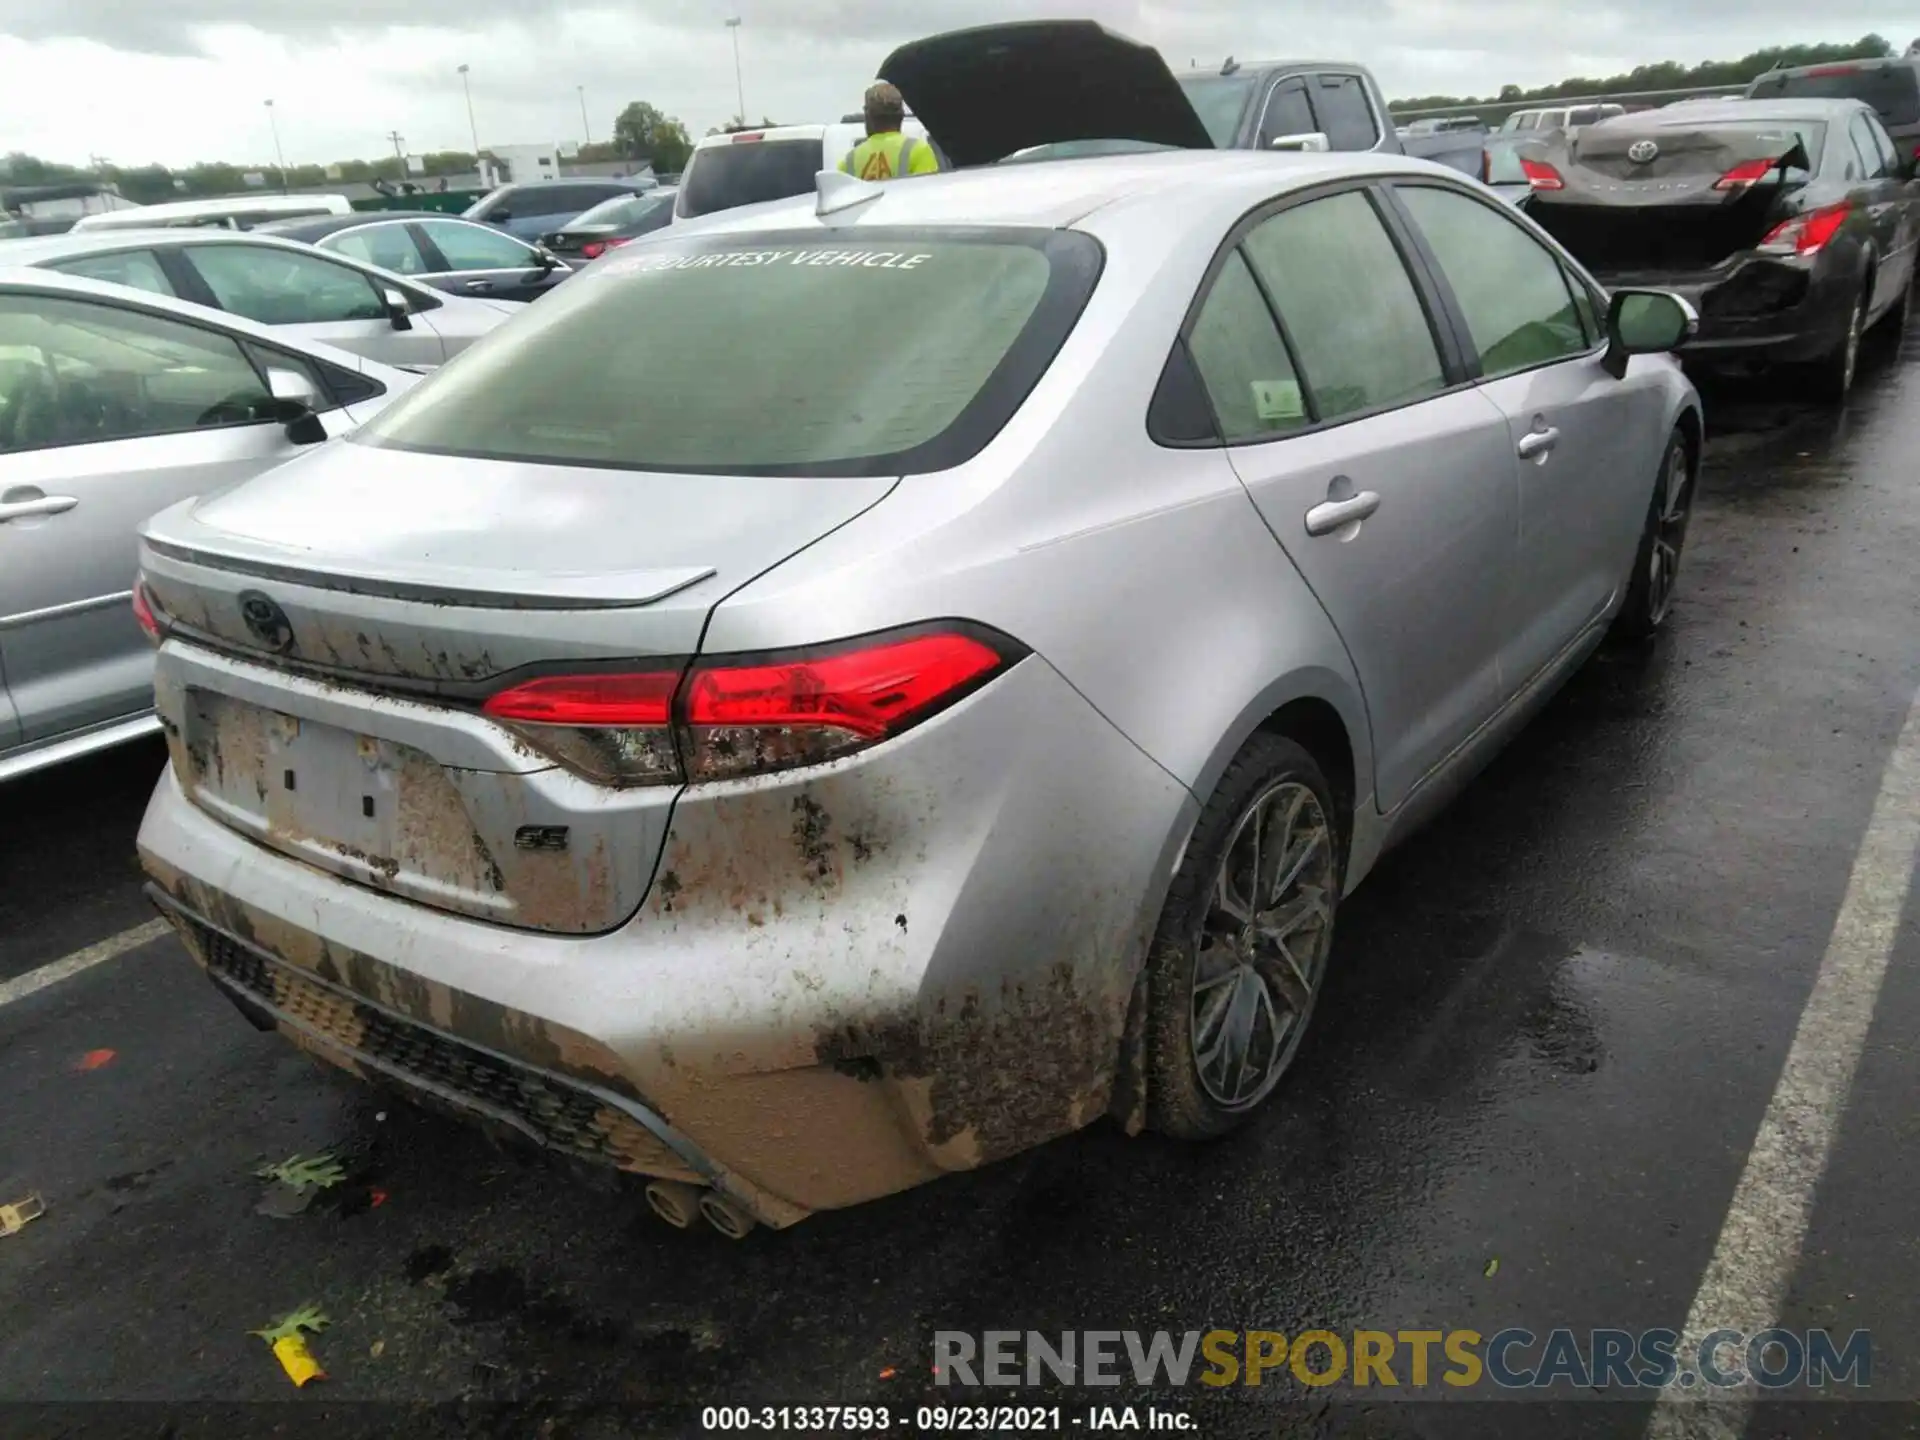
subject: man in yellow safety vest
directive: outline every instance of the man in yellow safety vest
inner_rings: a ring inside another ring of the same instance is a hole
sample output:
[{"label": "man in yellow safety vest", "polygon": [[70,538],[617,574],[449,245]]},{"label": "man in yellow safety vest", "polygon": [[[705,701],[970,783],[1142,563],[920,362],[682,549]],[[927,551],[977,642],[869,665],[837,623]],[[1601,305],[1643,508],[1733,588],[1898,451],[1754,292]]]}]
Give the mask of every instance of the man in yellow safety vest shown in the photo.
[{"label": "man in yellow safety vest", "polygon": [[867,137],[841,160],[839,170],[865,180],[882,181],[907,176],[939,172],[940,162],[930,142],[902,134],[905,106],[900,90],[885,81],[874,83],[865,93],[863,106]]}]

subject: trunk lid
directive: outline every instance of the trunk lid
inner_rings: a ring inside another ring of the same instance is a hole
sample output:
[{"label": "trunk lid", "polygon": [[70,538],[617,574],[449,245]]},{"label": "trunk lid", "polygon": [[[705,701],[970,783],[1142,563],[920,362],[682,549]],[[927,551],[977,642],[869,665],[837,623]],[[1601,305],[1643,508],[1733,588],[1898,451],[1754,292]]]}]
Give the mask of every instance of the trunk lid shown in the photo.
[{"label": "trunk lid", "polygon": [[[1616,122],[1519,146],[1520,156],[1547,164],[1561,177],[1565,188],[1533,191],[1527,212],[1596,274],[1693,273],[1711,269],[1735,254],[1756,246],[1782,217],[1785,205],[1810,179],[1807,148],[1794,129],[1782,126],[1639,127]],[[1765,167],[1761,178],[1717,189],[1729,173],[1756,166]]]},{"label": "trunk lid", "polygon": [[619,789],[578,776],[478,709],[511,676],[592,669],[673,670],[696,651],[711,608],[729,592],[879,501],[893,479],[694,476],[466,459],[344,443],[329,445],[234,490],[164,510],[142,530],[142,575],[152,601],[185,644],[166,644],[156,664],[156,698],[182,788],[205,810],[256,841],[348,879],[448,910],[522,927],[586,934],[618,926],[644,899],[677,785]]},{"label": "trunk lid", "polygon": [[1139,140],[1179,148],[1214,149],[1208,132],[1158,50],[1086,20],[1042,20],[975,27],[932,36],[901,46],[885,59],[877,73],[900,89],[907,106],[956,166],[989,164],[1022,149],[1065,141],[1111,139]]}]

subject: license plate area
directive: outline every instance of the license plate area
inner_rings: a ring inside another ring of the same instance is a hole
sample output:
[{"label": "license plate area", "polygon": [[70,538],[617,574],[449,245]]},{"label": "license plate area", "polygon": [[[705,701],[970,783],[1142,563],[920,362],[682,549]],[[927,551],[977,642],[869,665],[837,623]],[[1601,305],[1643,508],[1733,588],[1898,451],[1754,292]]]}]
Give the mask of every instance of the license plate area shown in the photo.
[{"label": "license plate area", "polygon": [[494,916],[511,909],[499,873],[452,776],[429,756],[408,745],[262,707],[217,692],[188,690],[184,747],[191,774],[184,778],[195,801],[227,825],[272,847],[349,878],[471,913]]}]

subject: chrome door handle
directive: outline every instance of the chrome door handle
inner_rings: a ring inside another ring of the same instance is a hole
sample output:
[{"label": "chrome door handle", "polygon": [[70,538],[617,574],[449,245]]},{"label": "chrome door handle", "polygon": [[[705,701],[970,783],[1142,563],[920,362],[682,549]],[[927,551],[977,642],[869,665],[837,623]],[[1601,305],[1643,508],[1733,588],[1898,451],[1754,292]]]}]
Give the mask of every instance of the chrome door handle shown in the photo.
[{"label": "chrome door handle", "polygon": [[1534,459],[1545,455],[1556,447],[1560,433],[1557,428],[1551,427],[1529,433],[1518,442],[1516,449],[1519,456],[1524,459]]},{"label": "chrome door handle", "polygon": [[488,280],[472,280],[465,283],[465,287],[469,292],[484,293],[491,292],[494,288],[494,283]]},{"label": "chrome door handle", "polygon": [[0,503],[0,524],[14,519],[56,515],[74,509],[79,502],[78,497],[64,496],[41,496],[36,498],[12,502]]},{"label": "chrome door handle", "polygon": [[1349,524],[1370,517],[1379,507],[1382,497],[1376,492],[1362,491],[1346,499],[1324,502],[1309,509],[1305,516],[1305,529],[1310,536],[1321,537],[1337,532]]}]

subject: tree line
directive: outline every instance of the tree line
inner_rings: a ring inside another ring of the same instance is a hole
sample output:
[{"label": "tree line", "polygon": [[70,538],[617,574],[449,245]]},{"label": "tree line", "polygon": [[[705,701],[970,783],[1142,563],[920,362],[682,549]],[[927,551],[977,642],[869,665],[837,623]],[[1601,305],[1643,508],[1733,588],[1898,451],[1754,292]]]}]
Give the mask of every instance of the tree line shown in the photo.
[{"label": "tree line", "polygon": [[[124,197],[141,204],[246,191],[248,174],[259,174],[263,189],[316,189],[331,183],[414,182],[473,174],[479,164],[473,152],[438,151],[419,156],[423,172],[412,172],[398,156],[344,160],[335,165],[247,166],[224,162],[204,162],[176,169],[157,164],[127,167],[101,161],[89,168],[63,164],[15,151],[0,162],[0,186],[30,186],[96,180],[114,183]],[[1472,105],[1507,105],[1593,94],[1743,84],[1772,68],[1891,56],[1897,52],[1881,35],[1870,34],[1850,43],[1766,47],[1734,60],[1687,65],[1667,60],[1603,78],[1575,77],[1529,90],[1510,83],[1491,96],[1428,95],[1392,101],[1395,112]],[[581,145],[578,158],[584,162],[624,160],[637,166],[649,162],[657,174],[676,174],[683,169],[694,144],[684,124],[646,101],[633,101],[616,116],[610,141]],[[744,128],[738,116],[732,124],[708,130],[709,135]]]},{"label": "tree line", "polygon": [[1897,53],[1879,34],[1870,34],[1850,43],[1767,47],[1735,60],[1705,62],[1690,66],[1671,60],[1639,66],[1630,71],[1601,78],[1572,77],[1553,84],[1528,89],[1508,84],[1491,96],[1430,95],[1390,101],[1393,111],[1434,109],[1481,104],[1509,104],[1603,94],[1745,84],[1768,70],[1846,60],[1884,58]]},{"label": "tree line", "polygon": [[[342,160],[333,165],[308,164],[287,166],[204,162],[177,168],[156,164],[125,166],[102,161],[86,167],[64,164],[14,150],[0,161],[0,189],[93,181],[113,183],[124,197],[142,205],[186,198],[222,196],[247,191],[249,174],[261,177],[256,189],[323,189],[327,184],[422,181],[469,176],[479,169],[474,152],[453,150],[416,155],[423,169],[414,172],[399,156]],[[580,145],[577,157],[582,162],[625,161],[637,167],[650,163],[657,174],[673,174],[682,170],[694,144],[683,123],[644,101],[628,104],[615,119],[612,140]]]}]

